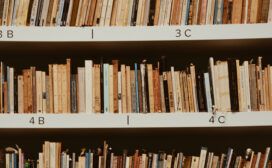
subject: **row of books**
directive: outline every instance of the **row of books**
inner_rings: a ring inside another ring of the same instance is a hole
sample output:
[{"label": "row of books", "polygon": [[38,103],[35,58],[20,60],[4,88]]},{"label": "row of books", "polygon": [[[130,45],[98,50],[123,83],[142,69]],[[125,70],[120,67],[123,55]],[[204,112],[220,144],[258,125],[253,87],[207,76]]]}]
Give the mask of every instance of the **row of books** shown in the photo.
[{"label": "row of books", "polygon": [[272,1],[268,0],[235,0],[231,1],[225,0],[125,0],[41,0],[0,0],[0,22],[2,25],[13,26],[68,26],[135,26],[158,25],[173,25],[218,24],[227,24],[231,23],[235,24],[244,23],[266,23],[272,21]]},{"label": "row of books", "polygon": [[218,111],[222,112],[253,111],[272,111],[272,67],[269,65],[263,68],[262,61],[262,57],[259,56],[256,64],[251,61],[244,61],[241,65],[238,59],[219,60],[215,62],[212,57],[209,59],[208,72],[197,70],[193,64],[189,65],[185,70],[179,70],[180,67],[166,66],[165,56],[154,65],[148,63],[144,60],[141,64],[136,63],[132,66],[120,64],[118,60],[112,60],[112,64],[106,63],[94,64],[92,60],[85,60],[85,67],[77,67],[76,74],[71,73],[71,60],[67,59],[66,64],[48,64],[48,72],[37,70],[35,66],[28,69],[23,69],[21,74],[15,72],[14,68],[1,63],[0,74],[0,111],[3,113],[77,113],[81,112],[90,113],[127,113],[168,112],[214,112]]},{"label": "row of books", "polygon": [[16,149],[12,148],[5,153],[5,159],[2,159],[1,168],[28,168],[32,167],[41,168],[272,168],[272,162],[270,159],[270,147],[266,148],[265,152],[256,152],[249,148],[246,151],[244,156],[238,155],[233,148],[228,148],[227,153],[218,154],[208,151],[208,147],[202,147],[199,155],[190,156],[186,155],[181,152],[175,152],[167,153],[163,151],[156,152],[158,153],[136,150],[133,154],[129,154],[127,150],[123,150],[121,155],[116,154],[109,145],[105,142],[103,148],[92,149],[86,150],[84,147],[78,155],[61,150],[61,142],[53,142],[45,141],[42,152],[40,152],[37,161],[29,161],[24,158],[24,154],[20,148]]}]

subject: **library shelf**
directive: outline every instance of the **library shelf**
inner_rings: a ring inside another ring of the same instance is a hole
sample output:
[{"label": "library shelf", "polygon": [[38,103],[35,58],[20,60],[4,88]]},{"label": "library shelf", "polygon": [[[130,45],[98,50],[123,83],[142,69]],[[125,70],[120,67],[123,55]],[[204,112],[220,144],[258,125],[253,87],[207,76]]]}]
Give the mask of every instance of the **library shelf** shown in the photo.
[{"label": "library shelf", "polygon": [[1,35],[0,42],[115,42],[113,41],[123,42],[127,41],[132,42],[142,41],[140,42],[149,41],[178,41],[211,40],[218,40],[261,39],[268,39],[272,38],[272,24],[265,23],[263,24],[239,24],[217,25],[197,25],[175,26],[143,26],[121,27],[11,27],[1,27],[0,29]]},{"label": "library shelf", "polygon": [[174,113],[156,113],[138,114],[134,113],[118,114],[94,114],[90,113],[68,114],[44,114],[40,113],[26,114],[0,114],[0,129],[41,128],[71,129],[72,128],[78,129],[82,128],[95,129],[103,128],[107,129],[116,128],[137,128],[207,128],[215,128],[256,127],[268,127],[272,126],[272,112],[238,112],[234,113],[230,112],[221,112],[213,113],[201,112],[197,113],[181,112],[176,112]]}]

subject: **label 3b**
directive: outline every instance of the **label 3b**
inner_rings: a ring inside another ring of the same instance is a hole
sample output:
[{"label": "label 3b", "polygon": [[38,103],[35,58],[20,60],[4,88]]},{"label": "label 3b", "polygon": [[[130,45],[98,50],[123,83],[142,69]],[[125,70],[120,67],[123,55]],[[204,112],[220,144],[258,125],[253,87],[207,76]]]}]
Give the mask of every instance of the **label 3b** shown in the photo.
[{"label": "label 3b", "polygon": [[12,30],[0,30],[0,39],[4,38],[11,39],[14,37],[14,31]]}]

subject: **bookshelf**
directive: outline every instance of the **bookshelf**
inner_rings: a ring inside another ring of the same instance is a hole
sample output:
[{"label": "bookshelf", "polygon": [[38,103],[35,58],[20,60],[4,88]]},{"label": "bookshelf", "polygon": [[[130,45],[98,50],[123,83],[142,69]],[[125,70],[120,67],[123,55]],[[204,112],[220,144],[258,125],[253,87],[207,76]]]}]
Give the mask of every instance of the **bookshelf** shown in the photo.
[{"label": "bookshelf", "polygon": [[[74,152],[84,145],[88,146],[92,145],[97,146],[106,140],[118,150],[126,148],[132,152],[140,146],[152,150],[164,149],[169,152],[173,148],[192,154],[198,155],[200,146],[207,146],[212,150],[218,153],[224,151],[230,146],[236,148],[241,155],[248,146],[261,151],[265,147],[271,145],[272,113],[268,111],[259,111],[257,112],[222,112],[210,113],[200,112],[192,113],[186,112],[137,114],[133,113],[117,114],[92,114],[88,113],[70,114],[44,114],[40,113],[26,114],[0,114],[0,132],[3,137],[0,142],[5,146],[17,144],[18,139],[22,139],[19,143],[31,157],[37,158],[37,151],[41,151],[41,145],[44,140],[58,141],[62,142]],[[205,59],[206,68],[209,56],[220,57],[220,52],[225,59],[229,55],[238,58],[250,55],[256,56],[263,55],[270,60],[269,56],[272,46],[272,24],[261,24],[214,25],[172,26],[164,27],[160,26],[112,27],[0,27],[3,35],[0,39],[1,59],[21,70],[32,65],[36,65],[43,70],[47,69],[47,64],[57,62],[63,62],[67,56],[72,58],[72,71],[75,72],[75,67],[83,64],[83,59],[94,59],[99,60],[100,56],[108,61],[116,55],[122,61],[131,64],[142,59],[146,55],[150,55],[144,58],[152,60],[152,56],[165,55],[170,57],[170,64],[178,65],[183,64],[188,65],[191,60],[201,64]],[[176,37],[180,29],[181,37]],[[188,33],[186,37],[183,33]],[[29,140],[33,140],[33,145]]]},{"label": "bookshelf", "polygon": [[11,27],[1,27],[2,35],[0,39],[1,42],[127,42],[163,41],[179,41],[210,40],[230,40],[253,39],[268,39],[272,38],[272,23],[260,23],[258,24],[240,24],[218,25],[199,25],[177,26],[146,26],[124,27]]},{"label": "bookshelf", "polygon": [[0,129],[10,129],[8,128],[17,129],[39,128],[46,129],[69,129],[73,128],[82,129],[130,129],[135,129],[139,128],[144,129],[157,128],[155,129],[166,128],[174,128],[178,129],[191,128],[237,128],[241,127],[245,128],[258,127],[267,127],[272,126],[272,113],[268,112],[239,112],[235,113],[225,112],[219,112],[214,114],[210,113],[185,113],[178,112],[174,113],[160,113],[138,114],[86,114],[82,113],[76,114],[0,114]]}]

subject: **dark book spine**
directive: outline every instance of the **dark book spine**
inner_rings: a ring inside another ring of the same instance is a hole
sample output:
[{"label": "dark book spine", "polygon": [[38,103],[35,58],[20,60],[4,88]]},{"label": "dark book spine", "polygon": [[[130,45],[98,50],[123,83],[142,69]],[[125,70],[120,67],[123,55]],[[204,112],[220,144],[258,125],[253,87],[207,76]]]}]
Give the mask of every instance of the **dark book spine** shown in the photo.
[{"label": "dark book spine", "polygon": [[104,85],[104,78],[103,80],[104,75],[102,74],[104,74],[103,67],[103,57],[101,57],[100,60],[100,68],[101,66],[100,71],[100,86],[101,90],[100,94],[101,100],[101,113],[104,113],[104,100],[103,102],[104,98],[104,89],[103,91]]},{"label": "dark book spine", "polygon": [[167,74],[165,71],[163,74],[163,87],[165,88],[163,88],[165,100],[165,106],[166,112],[170,112],[169,97],[168,87]]},{"label": "dark book spine", "polygon": [[147,166],[148,164],[147,168],[152,168],[153,154],[152,153],[148,153],[148,162]]},{"label": "dark book spine", "polygon": [[70,2],[70,0],[65,0],[64,3],[63,13],[61,19],[61,26],[65,26],[66,25],[66,21],[67,19],[68,13]]},{"label": "dark book spine", "polygon": [[6,165],[5,160],[6,162],[5,155],[5,150],[4,149],[0,149],[0,167],[2,168],[3,167],[4,168]]},{"label": "dark book spine", "polygon": [[146,112],[150,112],[149,97],[149,95],[148,86],[149,88],[148,83],[148,75],[147,68],[147,64],[143,65],[145,66],[145,80],[144,78],[145,82],[145,86],[146,100],[146,110],[147,108]]},{"label": "dark book spine", "polygon": [[28,10],[29,8],[27,15],[27,21],[26,25],[29,25],[30,23],[31,16],[32,8],[34,0],[30,0],[29,3]]},{"label": "dark book spine", "polygon": [[228,62],[229,84],[230,95],[231,103],[231,110],[235,112],[239,111],[238,93],[237,77],[236,60],[234,59],[229,59]]},{"label": "dark book spine", "polygon": [[71,93],[71,112],[73,113],[77,113],[77,79],[76,75],[71,75],[71,86],[70,84],[71,89],[70,87]]},{"label": "dark book spine", "polygon": [[199,110],[200,112],[204,112],[207,111],[206,103],[205,98],[206,97],[205,94],[204,78],[204,77],[203,73],[199,74],[197,76],[197,82],[196,80],[197,88],[197,95]]},{"label": "dark book spine", "polygon": [[250,93],[251,107],[253,111],[257,111],[258,110],[258,106],[257,97],[258,97],[257,92],[257,86],[256,71],[256,65],[254,64],[249,64],[249,77],[250,81],[249,79],[250,89]]},{"label": "dark book spine", "polygon": [[2,21],[3,13],[4,4],[5,0],[0,0],[0,21],[1,19],[0,25],[2,25]]},{"label": "dark book spine", "polygon": [[155,11],[155,7],[156,5],[155,0],[150,0],[150,6],[149,15],[148,22],[148,26],[153,26],[154,24]]},{"label": "dark book spine", "polygon": [[112,153],[111,148],[108,148],[107,156],[106,163],[106,168],[111,168],[111,155]]},{"label": "dark book spine", "polygon": [[39,26],[41,18],[42,9],[44,0],[39,0],[38,3],[37,14],[36,15],[35,26]]},{"label": "dark book spine", "polygon": [[136,24],[137,16],[138,6],[139,0],[134,0],[133,3],[132,10],[131,21],[130,25],[133,26],[137,25]]},{"label": "dark book spine", "polygon": [[142,92],[142,83],[140,70],[138,70],[138,89],[139,103],[139,112],[142,113],[143,111],[143,95],[141,94]]}]

